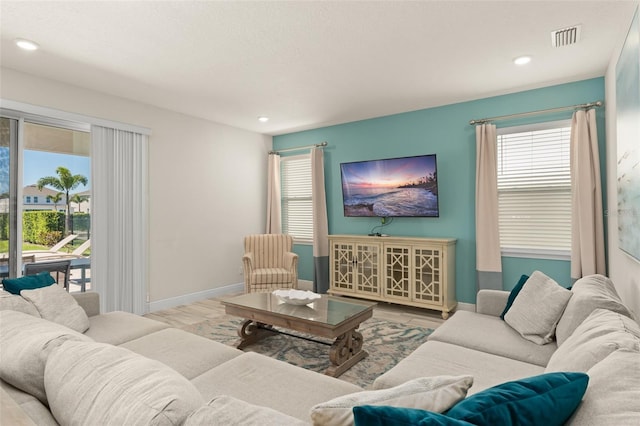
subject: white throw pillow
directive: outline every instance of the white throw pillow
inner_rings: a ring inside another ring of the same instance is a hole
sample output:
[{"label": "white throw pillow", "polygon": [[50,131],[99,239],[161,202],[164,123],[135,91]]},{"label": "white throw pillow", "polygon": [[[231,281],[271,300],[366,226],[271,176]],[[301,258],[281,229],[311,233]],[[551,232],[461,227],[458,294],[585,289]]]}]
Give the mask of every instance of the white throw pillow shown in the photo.
[{"label": "white throw pillow", "polygon": [[419,409],[442,413],[466,397],[467,391],[473,384],[473,376],[437,376],[418,378],[392,388],[370,391],[364,391],[342,396],[312,407],[311,412],[311,418],[314,425],[319,426],[329,425],[334,426],[349,426],[354,424],[353,407],[364,405],[390,406]]},{"label": "white throw pillow", "polygon": [[556,326],[572,294],[569,290],[562,287],[552,279],[539,271],[535,271],[525,283],[504,318],[505,322],[518,332],[522,337],[539,345],[547,344],[553,340]]},{"label": "white throw pillow", "polygon": [[591,315],[584,320],[554,353],[550,359],[545,372],[563,371],[586,372],[596,364],[618,349],[623,348],[640,353],[640,326],[631,319],[621,314],[604,309],[596,309]]},{"label": "white throw pillow", "polygon": [[32,290],[22,290],[20,295],[35,306],[42,318],[63,325],[81,333],[89,329],[90,323],[87,315],[83,308],[79,305],[73,296],[72,296],[59,285],[54,285]]},{"label": "white throw pillow", "polygon": [[301,426],[309,424],[271,408],[254,405],[244,401],[226,395],[217,397],[205,405],[190,414],[183,426],[249,426],[253,425],[260,426]]},{"label": "white throw pillow", "polygon": [[149,359],[123,348],[96,342],[70,342],[64,343],[52,351],[46,364],[44,381],[51,411],[57,421],[62,425],[181,425],[189,414],[204,404],[202,397],[193,384],[174,370],[158,361]]},{"label": "white throw pillow", "polygon": [[47,405],[47,397],[45,393],[44,378],[45,364],[52,350],[67,340],[84,341],[91,341],[90,338],[61,325],[17,311],[6,310],[0,312],[0,378],[6,382],[32,395]]},{"label": "white throw pillow", "polygon": [[33,304],[28,301],[21,296],[12,294],[3,290],[0,290],[0,310],[10,310],[22,312],[36,317],[41,317],[38,311]]}]

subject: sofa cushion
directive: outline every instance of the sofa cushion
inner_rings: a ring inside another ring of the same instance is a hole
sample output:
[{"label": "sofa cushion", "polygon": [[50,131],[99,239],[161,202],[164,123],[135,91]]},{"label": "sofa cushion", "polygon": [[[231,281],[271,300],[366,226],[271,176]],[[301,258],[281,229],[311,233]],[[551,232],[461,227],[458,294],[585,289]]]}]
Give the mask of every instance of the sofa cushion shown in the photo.
[{"label": "sofa cushion", "polygon": [[522,425],[561,426],[572,414],[580,403],[587,387],[589,376],[584,373],[549,373],[502,384],[473,395],[458,403],[445,413],[448,417],[469,422],[476,425]]},{"label": "sofa cushion", "polygon": [[169,328],[169,325],[137,315],[126,312],[116,311],[89,317],[90,327],[85,334],[98,342],[107,343],[118,345],[141,337],[148,334],[164,329]]},{"label": "sofa cushion", "polygon": [[[32,395],[14,387],[0,379],[0,424],[12,426],[16,425],[25,426],[59,426],[48,407]],[[11,414],[4,411],[7,410],[7,403],[12,405],[13,407],[17,406],[21,413],[16,415],[21,418],[12,418]],[[28,419],[24,419],[23,415],[27,415]]]},{"label": "sofa cushion", "polygon": [[10,310],[22,312],[36,317],[41,317],[38,311],[33,304],[28,301],[21,296],[10,293],[0,289],[0,310]]},{"label": "sofa cushion", "polygon": [[200,336],[181,330],[173,328],[166,328],[119,345],[151,359],[155,359],[172,368],[187,378],[191,379],[237,356],[242,355],[242,351]]},{"label": "sofa cushion", "polygon": [[21,291],[40,288],[50,286],[56,282],[49,272],[44,271],[40,273],[16,278],[4,278],[2,282],[4,290],[15,295],[20,295]]},{"label": "sofa cushion", "polygon": [[605,309],[595,309],[575,330],[572,334],[558,349],[552,356],[546,369],[547,372],[558,371],[573,371],[586,372],[597,363],[619,348],[626,348],[637,352],[640,351],[640,326],[628,317]]},{"label": "sofa cushion", "polygon": [[521,275],[520,279],[515,286],[511,291],[508,297],[506,305],[503,311],[499,317],[504,320],[504,317],[513,304],[515,299],[522,289],[524,285],[529,278],[529,275]]},{"label": "sofa cushion", "polygon": [[563,343],[584,320],[596,309],[600,308],[609,310],[633,318],[632,314],[620,299],[611,280],[603,275],[591,275],[582,278],[575,282],[571,290],[573,294],[567,305],[563,314],[558,323],[556,330],[556,338],[558,345],[562,346]]},{"label": "sofa cushion", "polygon": [[205,403],[200,394],[188,380],[170,368],[157,361],[146,358],[123,348],[95,342],[69,342],[64,343],[52,351],[45,368],[45,386],[49,400],[49,405],[54,416],[60,424],[84,424],[91,425],[114,424],[175,425],[182,424],[190,413]]},{"label": "sofa cushion", "polygon": [[215,398],[206,405],[201,407],[189,415],[183,426],[248,426],[252,425],[261,426],[298,426],[307,425],[308,423],[267,407],[257,406],[229,396],[221,396]]},{"label": "sofa cushion", "polygon": [[523,338],[540,345],[550,343],[554,338],[556,326],[572,294],[569,290],[562,287],[552,279],[539,271],[535,271],[525,283],[504,317],[505,322],[521,334]]},{"label": "sofa cushion", "polygon": [[445,411],[464,398],[474,379],[470,376],[438,376],[436,377],[422,377],[408,381],[392,388],[359,392],[339,397],[314,406],[311,411],[311,418],[314,425],[319,426],[329,425],[336,426],[349,426],[354,423],[353,408],[362,405],[394,406],[408,408],[417,408],[440,413]]},{"label": "sofa cushion", "polygon": [[306,370],[278,360],[252,352],[247,352],[226,362],[193,379],[192,382],[201,393],[205,399],[209,400],[217,396],[228,395],[256,405],[271,407],[276,410],[305,421],[309,422],[309,410],[316,404],[350,393],[362,391],[360,387],[338,379]]},{"label": "sofa cushion", "polygon": [[377,378],[373,385],[374,390],[396,386],[414,378],[418,375],[423,376],[456,375],[454,376],[470,375],[474,377],[473,386],[468,390],[469,395],[501,383],[544,373],[544,367],[446,343],[437,341],[429,341],[419,347],[390,370]]},{"label": "sofa cushion", "polygon": [[400,426],[473,426],[472,424],[461,420],[457,420],[438,413],[423,410],[385,406],[360,406],[353,409],[355,426],[387,425]]},{"label": "sofa cushion", "polygon": [[23,297],[34,305],[42,318],[63,325],[81,333],[85,332],[90,326],[89,320],[85,311],[70,294],[58,285],[51,285],[43,288],[28,290],[22,290],[21,295]]},{"label": "sofa cushion", "polygon": [[589,370],[590,381],[582,403],[566,424],[573,426],[593,425],[606,426],[635,425],[640,424],[640,354],[626,349],[621,349],[614,352]]},{"label": "sofa cushion", "polygon": [[497,316],[479,314],[472,312],[459,310],[440,326],[428,337],[428,341],[441,341],[476,350],[542,366],[546,366],[551,356],[557,348],[556,343],[552,342],[546,345],[538,345],[528,340],[522,338],[520,334]]},{"label": "sofa cushion", "polygon": [[47,397],[45,393],[44,378],[45,364],[52,350],[67,340],[90,341],[89,338],[64,326],[20,312],[7,310],[8,311],[0,311],[0,378],[10,384],[36,397],[43,403],[47,404]]}]

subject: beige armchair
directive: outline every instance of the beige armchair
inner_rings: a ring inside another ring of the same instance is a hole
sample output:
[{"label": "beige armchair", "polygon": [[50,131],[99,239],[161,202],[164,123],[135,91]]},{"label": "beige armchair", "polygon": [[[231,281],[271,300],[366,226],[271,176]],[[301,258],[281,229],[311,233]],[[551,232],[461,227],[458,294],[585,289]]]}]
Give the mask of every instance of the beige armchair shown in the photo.
[{"label": "beige armchair", "polygon": [[298,282],[298,255],[292,252],[293,240],[290,235],[278,234],[259,234],[246,236],[244,240],[245,253],[243,257],[245,288],[245,292],[268,292],[281,288],[297,288]]}]

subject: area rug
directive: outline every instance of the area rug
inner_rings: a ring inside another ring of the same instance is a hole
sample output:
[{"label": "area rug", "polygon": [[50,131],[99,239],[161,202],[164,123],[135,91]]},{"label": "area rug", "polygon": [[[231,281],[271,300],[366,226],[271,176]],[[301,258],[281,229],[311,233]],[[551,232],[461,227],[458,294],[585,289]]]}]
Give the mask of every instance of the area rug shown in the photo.
[{"label": "area rug", "polygon": [[[361,324],[359,330],[363,335],[364,349],[370,354],[338,378],[369,389],[376,378],[391,368],[422,344],[433,331],[432,329],[414,326],[379,319],[371,318]],[[251,351],[275,358],[303,368],[323,373],[331,364],[329,357],[329,346],[319,343],[282,334],[267,337],[256,343],[245,348],[244,351]],[[234,347],[240,342],[236,331],[244,319],[225,315],[220,317],[183,327],[184,330]],[[288,333],[323,341],[327,343],[332,341],[284,329]]]}]

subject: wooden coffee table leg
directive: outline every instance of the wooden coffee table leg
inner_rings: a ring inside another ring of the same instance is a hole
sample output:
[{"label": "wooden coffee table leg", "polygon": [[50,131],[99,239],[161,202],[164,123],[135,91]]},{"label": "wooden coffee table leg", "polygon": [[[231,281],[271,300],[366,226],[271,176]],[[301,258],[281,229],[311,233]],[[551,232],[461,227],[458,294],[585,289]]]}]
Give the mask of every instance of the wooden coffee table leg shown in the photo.
[{"label": "wooden coffee table leg", "polygon": [[242,340],[237,346],[238,349],[242,349],[254,343],[263,338],[277,333],[272,330],[273,326],[253,321],[254,320],[247,320],[243,322],[238,330],[238,334]]},{"label": "wooden coffee table leg", "polygon": [[338,377],[362,359],[369,355],[362,349],[363,343],[363,337],[361,333],[353,329],[338,337],[332,345],[330,351],[330,359],[333,365],[327,368],[325,374],[334,377]]}]

